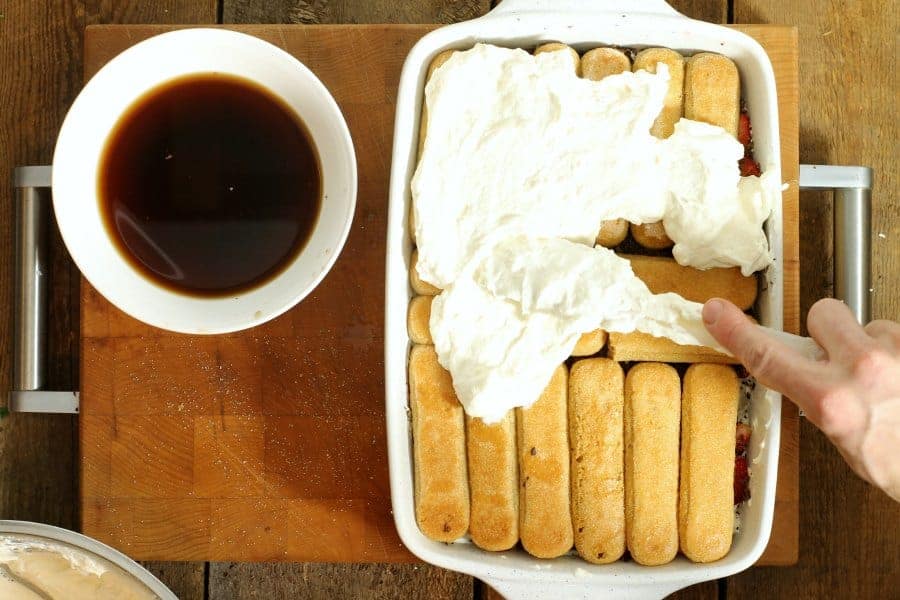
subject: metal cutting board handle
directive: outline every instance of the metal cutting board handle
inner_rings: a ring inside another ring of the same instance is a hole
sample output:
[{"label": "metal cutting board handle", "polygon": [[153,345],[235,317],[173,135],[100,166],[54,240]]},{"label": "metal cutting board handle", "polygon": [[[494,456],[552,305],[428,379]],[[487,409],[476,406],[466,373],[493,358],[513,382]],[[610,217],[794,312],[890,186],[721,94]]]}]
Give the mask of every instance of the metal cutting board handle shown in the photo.
[{"label": "metal cutting board handle", "polygon": [[50,266],[47,251],[49,212],[51,201],[51,166],[29,166],[16,168],[14,174],[15,196],[15,239],[14,335],[12,388],[8,405],[10,412],[75,413],[79,412],[79,393],[74,391],[43,391],[44,384],[47,337],[47,313]]},{"label": "metal cutting board handle", "polygon": [[871,195],[873,172],[871,168],[854,166],[834,166],[800,165],[800,190],[833,190],[834,196],[833,239],[834,249],[834,297],[845,302],[860,323],[865,324],[871,320]]}]

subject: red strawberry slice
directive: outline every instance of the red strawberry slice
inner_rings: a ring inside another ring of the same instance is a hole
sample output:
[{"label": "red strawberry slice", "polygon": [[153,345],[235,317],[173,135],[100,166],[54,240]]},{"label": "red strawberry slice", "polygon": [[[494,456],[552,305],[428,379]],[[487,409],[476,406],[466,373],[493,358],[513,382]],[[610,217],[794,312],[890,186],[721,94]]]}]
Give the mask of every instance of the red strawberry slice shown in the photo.
[{"label": "red strawberry slice", "polygon": [[753,159],[749,157],[745,157],[740,159],[738,164],[741,176],[760,176],[761,172],[759,164]]},{"label": "red strawberry slice", "polygon": [[746,112],[742,112],[739,117],[738,140],[745,148],[746,151],[749,147],[751,140],[751,126],[749,117]]},{"label": "red strawberry slice", "polygon": [[734,491],[734,503],[738,504],[746,500],[750,497],[749,488],[749,471],[746,457],[742,456],[738,456],[735,460],[734,481],[733,487]]}]

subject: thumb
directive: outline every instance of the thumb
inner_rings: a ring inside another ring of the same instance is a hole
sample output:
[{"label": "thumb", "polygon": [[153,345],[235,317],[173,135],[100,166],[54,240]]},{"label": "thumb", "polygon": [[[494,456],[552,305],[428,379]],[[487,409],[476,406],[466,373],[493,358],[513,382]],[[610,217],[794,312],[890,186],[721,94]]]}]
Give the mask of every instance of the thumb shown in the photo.
[{"label": "thumb", "polygon": [[805,404],[811,402],[822,379],[817,372],[819,367],[796,351],[777,340],[753,322],[734,304],[714,297],[704,305],[702,313],[704,324],[711,335],[728,350],[765,386],[785,393],[803,408]]}]

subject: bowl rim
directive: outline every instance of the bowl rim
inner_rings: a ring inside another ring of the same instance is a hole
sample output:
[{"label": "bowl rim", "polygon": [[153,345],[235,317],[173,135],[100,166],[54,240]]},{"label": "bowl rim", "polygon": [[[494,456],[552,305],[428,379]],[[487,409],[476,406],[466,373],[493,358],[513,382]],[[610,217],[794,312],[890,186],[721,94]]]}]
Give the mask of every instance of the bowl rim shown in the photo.
[{"label": "bowl rim", "polygon": [[42,523],[16,520],[0,520],[0,536],[6,535],[15,536],[26,536],[45,539],[57,543],[74,547],[86,553],[94,555],[105,560],[126,572],[136,580],[141,583],[163,600],[177,600],[175,594],[153,574],[141,565],[114,548],[95,539],[67,529]]}]

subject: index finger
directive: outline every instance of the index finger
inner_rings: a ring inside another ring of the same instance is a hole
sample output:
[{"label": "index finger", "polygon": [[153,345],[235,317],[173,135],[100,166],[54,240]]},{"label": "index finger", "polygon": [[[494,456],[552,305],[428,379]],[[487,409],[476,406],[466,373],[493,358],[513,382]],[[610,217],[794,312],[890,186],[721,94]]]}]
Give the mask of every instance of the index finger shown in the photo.
[{"label": "index finger", "polygon": [[711,299],[703,308],[703,321],[712,336],[742,362],[751,374],[762,384],[787,395],[804,410],[814,410],[814,400],[824,390],[825,378],[820,366],[766,333],[764,329],[749,320],[745,314],[733,304],[721,299]]}]

